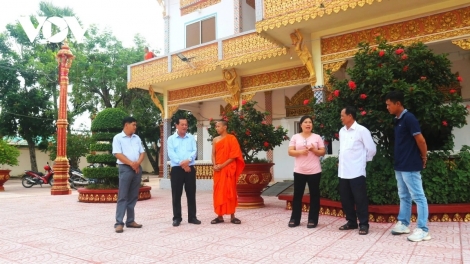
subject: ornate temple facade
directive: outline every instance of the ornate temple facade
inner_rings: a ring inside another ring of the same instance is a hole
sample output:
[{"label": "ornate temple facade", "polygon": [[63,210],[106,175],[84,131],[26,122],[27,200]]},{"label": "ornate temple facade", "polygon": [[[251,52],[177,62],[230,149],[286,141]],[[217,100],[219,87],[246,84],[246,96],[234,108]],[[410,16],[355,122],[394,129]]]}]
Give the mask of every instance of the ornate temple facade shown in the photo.
[{"label": "ornate temple facade", "polygon": [[[167,162],[165,139],[169,136],[171,115],[178,109],[189,110],[198,120],[197,142],[198,146],[198,160],[210,162],[211,148],[206,129],[210,118],[219,119],[223,112],[239,104],[241,100],[256,100],[260,110],[272,112],[269,122],[288,128],[290,136],[296,133],[296,123],[302,115],[311,111],[302,101],[314,96],[321,101],[329,88],[327,82],[330,73],[339,78],[347,78],[346,68],[354,65],[352,58],[357,50],[358,43],[365,41],[374,45],[376,36],[380,35],[392,43],[401,43],[408,45],[414,42],[424,42],[437,53],[447,53],[452,63],[452,70],[462,76],[464,81],[458,88],[466,104],[470,104],[470,5],[467,0],[416,0],[410,1],[388,0],[185,0],[157,0],[163,8],[164,32],[164,51],[162,56],[128,66],[128,89],[147,89],[163,116],[162,145],[161,165]],[[265,155],[274,162],[274,176],[276,180],[292,179],[293,160],[287,156],[288,142]],[[465,144],[470,145],[470,126],[454,130],[456,150]],[[165,178],[168,174],[168,167],[163,165],[159,174]],[[332,154],[338,153],[337,142],[333,142]]]}]

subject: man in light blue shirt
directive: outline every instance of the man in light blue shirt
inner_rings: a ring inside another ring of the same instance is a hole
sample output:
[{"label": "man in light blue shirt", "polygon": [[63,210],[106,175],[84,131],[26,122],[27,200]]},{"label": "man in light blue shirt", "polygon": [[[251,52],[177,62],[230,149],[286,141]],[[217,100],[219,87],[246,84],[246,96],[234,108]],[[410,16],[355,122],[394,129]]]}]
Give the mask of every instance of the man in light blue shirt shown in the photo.
[{"label": "man in light blue shirt", "polygon": [[115,136],[114,135],[112,146],[112,154],[116,157],[119,168],[119,186],[116,216],[115,231],[118,233],[122,233],[124,224],[123,219],[127,211],[127,216],[126,227],[131,228],[141,228],[142,224],[137,224],[134,219],[134,208],[137,202],[138,198],[142,175],[142,171],[141,164],[144,158],[144,152],[140,138],[135,133],[137,125],[136,124],[136,119],[132,117],[127,117],[123,119],[123,131]]},{"label": "man in light blue shirt", "polygon": [[186,194],[188,206],[188,222],[194,224],[201,224],[201,221],[198,220],[196,216],[196,201],[195,197],[196,189],[196,170],[194,166],[197,150],[195,139],[191,134],[187,133],[188,127],[188,122],[186,118],[181,118],[175,122],[177,132],[169,137],[167,141],[168,155],[170,159],[171,167],[171,173],[170,171],[172,194],[173,218],[173,226],[179,226],[182,220],[181,203],[182,192],[184,187]]}]

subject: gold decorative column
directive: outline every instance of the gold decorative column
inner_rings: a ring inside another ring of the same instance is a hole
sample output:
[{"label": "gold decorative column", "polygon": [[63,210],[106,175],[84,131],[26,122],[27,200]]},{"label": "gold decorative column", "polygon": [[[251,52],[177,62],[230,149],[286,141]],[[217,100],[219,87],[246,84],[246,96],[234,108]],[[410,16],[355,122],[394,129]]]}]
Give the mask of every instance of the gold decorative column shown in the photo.
[{"label": "gold decorative column", "polygon": [[[271,114],[266,117],[266,121],[268,124],[272,124],[273,118],[273,106],[272,97],[273,91],[266,91],[264,92],[265,96],[265,110]],[[267,153],[267,159],[270,161],[268,162],[273,162],[273,150],[269,150]],[[274,179],[273,167],[271,167],[270,170],[270,172],[273,176],[271,181],[275,180]]]},{"label": "gold decorative column", "polygon": [[61,49],[56,56],[59,66],[59,82],[60,86],[59,105],[59,109],[57,125],[57,156],[53,168],[55,173],[54,176],[54,184],[51,189],[51,195],[64,195],[71,194],[71,190],[68,182],[69,174],[69,164],[67,156],[67,124],[68,126],[67,117],[67,90],[69,82],[68,77],[69,70],[72,64],[74,57],[68,46],[67,39]]},{"label": "gold decorative column", "polygon": [[452,42],[455,46],[456,45],[465,50],[470,50],[470,38],[466,38],[468,39],[453,40]]}]

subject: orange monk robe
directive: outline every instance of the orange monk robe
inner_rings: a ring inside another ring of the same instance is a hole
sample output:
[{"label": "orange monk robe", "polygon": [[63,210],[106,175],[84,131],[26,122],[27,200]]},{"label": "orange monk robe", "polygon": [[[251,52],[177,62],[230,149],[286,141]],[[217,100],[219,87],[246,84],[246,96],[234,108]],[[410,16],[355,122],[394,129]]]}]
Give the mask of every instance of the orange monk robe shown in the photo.
[{"label": "orange monk robe", "polygon": [[150,51],[146,53],[144,57],[145,60],[147,60],[155,57],[155,54],[152,52]]},{"label": "orange monk robe", "polygon": [[219,171],[214,171],[213,181],[214,179],[214,191],[213,195],[214,205],[214,210],[217,215],[234,214],[236,206],[238,205],[237,198],[236,183],[245,166],[245,164],[239,144],[235,136],[228,134],[215,144],[215,158],[216,164],[223,164],[227,159],[232,158],[235,160],[233,161]]}]

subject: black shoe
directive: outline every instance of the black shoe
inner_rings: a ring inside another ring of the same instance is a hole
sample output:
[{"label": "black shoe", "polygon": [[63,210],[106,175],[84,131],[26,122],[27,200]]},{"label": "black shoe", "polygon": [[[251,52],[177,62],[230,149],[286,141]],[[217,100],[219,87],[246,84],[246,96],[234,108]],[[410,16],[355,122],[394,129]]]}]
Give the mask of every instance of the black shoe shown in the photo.
[{"label": "black shoe", "polygon": [[289,224],[288,222],[288,227],[294,227],[299,226],[300,223],[296,223],[294,220],[290,220]]},{"label": "black shoe", "polygon": [[201,221],[196,218],[192,218],[194,219],[188,220],[188,223],[196,224],[197,225],[201,224]]},{"label": "black shoe", "polygon": [[172,225],[175,226],[175,227],[180,225],[181,221],[179,220],[173,220],[173,221]]}]

